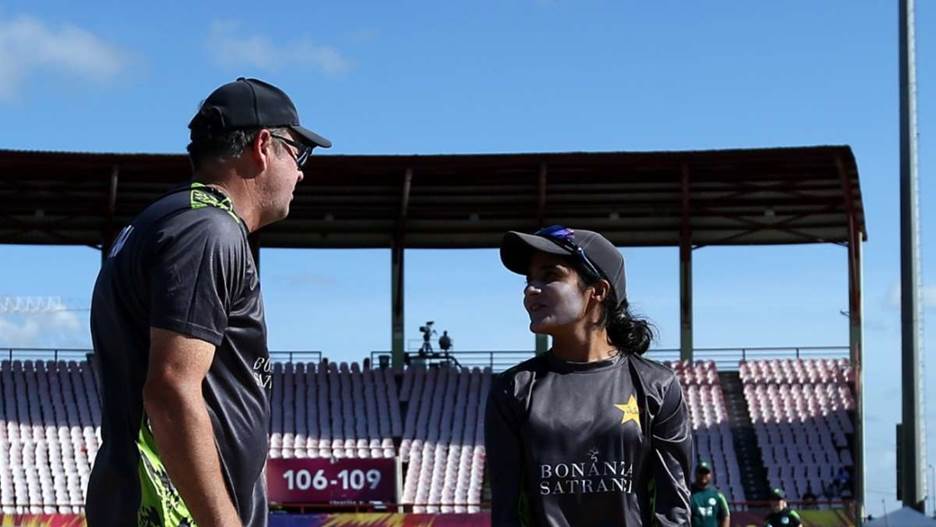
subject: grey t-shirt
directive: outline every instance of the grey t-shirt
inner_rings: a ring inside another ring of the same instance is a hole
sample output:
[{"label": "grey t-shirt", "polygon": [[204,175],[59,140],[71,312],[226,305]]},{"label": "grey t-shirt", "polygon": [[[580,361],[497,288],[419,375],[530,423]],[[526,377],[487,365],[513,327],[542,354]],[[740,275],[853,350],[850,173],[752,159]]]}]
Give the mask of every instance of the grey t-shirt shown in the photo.
[{"label": "grey t-shirt", "polygon": [[518,527],[522,525],[594,527],[657,525],[680,526],[689,525],[689,494],[687,478],[691,448],[691,431],[686,404],[677,378],[672,370],[634,354],[624,354],[608,360],[585,363],[566,362],[546,353],[524,362],[496,376],[487,403],[485,427],[486,457],[491,482],[493,527]]},{"label": "grey t-shirt", "polygon": [[202,387],[227,488],[245,526],[266,526],[267,516],[264,468],[268,448],[269,396],[271,377],[259,276],[248,245],[246,228],[233,209],[230,199],[217,189],[193,183],[165,195],[145,209],[118,236],[101,269],[92,295],[91,326],[93,345],[99,360],[103,393],[102,445],[94,462],[87,497],[87,517],[90,526],[163,525],[191,525],[190,515],[162,465],[143,407],[142,391],[148,368],[151,328],[161,328],[206,341],[216,346],[215,357]]}]

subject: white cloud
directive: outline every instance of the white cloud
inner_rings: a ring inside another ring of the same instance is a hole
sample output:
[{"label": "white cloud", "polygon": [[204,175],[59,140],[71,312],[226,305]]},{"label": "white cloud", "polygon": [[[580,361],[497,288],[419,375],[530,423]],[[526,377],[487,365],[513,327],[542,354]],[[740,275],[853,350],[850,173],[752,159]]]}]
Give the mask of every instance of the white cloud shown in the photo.
[{"label": "white cloud", "polygon": [[326,75],[335,76],[348,72],[351,68],[351,63],[340,51],[333,47],[315,44],[306,37],[279,45],[274,44],[271,38],[261,35],[240,33],[238,24],[231,22],[215,22],[209,33],[208,45],[216,60],[221,64],[227,66],[250,67],[271,71],[296,66],[309,66]]},{"label": "white cloud", "polygon": [[0,99],[12,99],[18,94],[22,85],[30,75],[42,70],[60,72],[79,78],[96,81],[108,81],[117,76],[128,64],[122,51],[88,31],[72,25],[51,27],[39,20],[25,15],[11,19],[0,19]]},{"label": "white cloud", "polygon": [[63,310],[23,315],[9,315],[0,317],[0,347],[89,347],[91,341],[88,336],[87,321],[82,321],[78,313],[87,313]]},{"label": "white cloud", "polygon": [[[936,285],[925,285],[920,288],[919,301],[923,309],[932,309],[936,308]],[[901,284],[896,281],[891,287],[888,293],[888,305],[892,308],[900,309],[901,305]]]}]

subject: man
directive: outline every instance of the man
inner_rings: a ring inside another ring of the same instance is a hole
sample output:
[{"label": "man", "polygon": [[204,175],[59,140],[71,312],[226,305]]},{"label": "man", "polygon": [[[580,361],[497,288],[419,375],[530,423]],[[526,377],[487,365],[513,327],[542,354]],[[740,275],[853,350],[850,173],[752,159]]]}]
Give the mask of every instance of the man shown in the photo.
[{"label": "man", "polygon": [[712,477],[712,470],[710,464],[705,461],[700,461],[695,472],[695,480],[691,488],[691,502],[692,512],[691,521],[692,527],[728,527],[730,523],[730,512],[726,498],[718,489],[711,485]]},{"label": "man", "polygon": [[295,185],[304,178],[301,169],[315,146],[329,147],[331,142],[300,126],[295,106],[283,91],[260,80],[241,78],[212,92],[189,124],[191,141],[188,150],[194,171],[193,183],[175,189],[146,208],[119,234],[99,274],[93,293],[91,320],[92,340],[100,363],[103,392],[103,441],[91,474],[86,505],[88,526],[265,526],[268,520],[263,466],[266,458],[271,370],[258,272],[248,244],[248,234],[287,216]]},{"label": "man", "polygon": [[798,513],[789,508],[785,499],[785,495],[782,489],[776,488],[771,491],[769,496],[771,512],[765,520],[765,527],[799,527],[802,523]]},{"label": "man", "polygon": [[439,346],[442,351],[447,353],[451,349],[452,345],[452,339],[448,334],[446,329],[442,335],[439,339]]}]

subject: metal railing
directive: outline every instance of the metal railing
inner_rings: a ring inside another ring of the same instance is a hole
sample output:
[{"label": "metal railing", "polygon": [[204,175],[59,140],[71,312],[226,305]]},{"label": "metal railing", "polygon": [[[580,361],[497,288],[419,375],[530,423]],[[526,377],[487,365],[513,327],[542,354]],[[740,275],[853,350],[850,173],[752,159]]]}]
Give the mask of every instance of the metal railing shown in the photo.
[{"label": "metal railing", "polygon": [[[792,346],[788,347],[754,347],[732,348],[697,348],[693,350],[693,361],[713,361],[719,371],[738,371],[741,361],[789,359],[846,359],[850,357],[849,348],[845,346]],[[680,361],[680,351],[677,347],[676,348],[650,349],[645,356],[657,361]]]},{"label": "metal railing", "polygon": [[[422,354],[418,352],[406,352],[406,359],[408,364],[418,364],[433,365],[446,363],[464,368],[484,368],[489,367],[495,372],[503,371],[534,356],[534,351],[494,350],[484,351],[462,351],[434,352]],[[388,362],[393,354],[389,351],[371,351],[370,356],[372,367],[378,367],[380,363],[380,357],[385,356]]]},{"label": "metal railing", "polygon": [[323,355],[321,351],[270,351],[269,353],[273,362],[289,362],[320,363]]},{"label": "metal railing", "polygon": [[[694,350],[694,361],[714,361],[719,371],[738,371],[740,361],[788,359],[849,358],[849,348],[845,346],[790,346],[782,347],[700,348]],[[405,352],[411,363],[423,363],[429,365],[443,363],[449,363],[463,367],[489,367],[497,373],[534,356],[534,351],[504,350],[466,351],[435,352],[421,355],[417,352]],[[0,349],[0,359],[13,360],[85,360],[94,350],[73,348],[22,348],[8,347]],[[320,363],[324,355],[322,351],[315,350],[269,351],[273,362],[297,362]],[[679,361],[681,351],[675,348],[650,349],[645,356],[658,361]],[[391,357],[391,351],[371,351],[370,356],[372,367],[378,367],[381,355]]]},{"label": "metal railing", "polygon": [[[9,347],[0,349],[0,360],[64,360],[68,361],[73,360],[78,361],[87,359],[89,355],[93,353],[93,349],[63,348],[19,348]],[[312,362],[317,363],[321,361],[323,355],[322,351],[308,351],[302,350],[284,351],[269,351],[271,359],[275,362]]]},{"label": "metal railing", "polygon": [[[694,350],[694,361],[713,361],[720,371],[737,371],[741,361],[787,359],[849,358],[849,348],[845,346],[800,346],[796,347],[756,347],[734,348],[698,348]],[[454,351],[423,354],[416,352],[406,352],[409,363],[423,363],[428,365],[449,363],[463,367],[489,367],[495,372],[503,371],[534,356],[534,351]],[[680,361],[680,350],[672,348],[650,349],[645,356],[657,361]],[[372,367],[378,367],[381,356],[391,357],[391,351],[371,351],[370,356]]]},{"label": "metal railing", "polygon": [[90,349],[66,348],[0,348],[0,359],[13,360],[52,360],[79,361],[87,359],[88,355],[94,352]]}]

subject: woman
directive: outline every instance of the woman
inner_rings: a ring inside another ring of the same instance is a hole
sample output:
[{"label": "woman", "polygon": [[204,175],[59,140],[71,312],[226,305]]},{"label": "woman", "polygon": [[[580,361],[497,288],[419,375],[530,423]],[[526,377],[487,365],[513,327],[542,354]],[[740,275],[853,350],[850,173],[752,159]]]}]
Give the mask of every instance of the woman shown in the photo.
[{"label": "woman", "polygon": [[626,299],[624,261],[618,250],[599,233],[553,226],[531,235],[508,231],[501,244],[501,258],[507,269],[527,277],[523,303],[530,317],[530,331],[554,337],[551,350],[514,367],[495,378],[487,404],[485,440],[492,495],[492,526],[612,526],[689,525],[689,494],[687,478],[691,451],[691,429],[681,388],[673,371],[641,356],[648,348],[653,334],[647,322],[631,317]]}]

